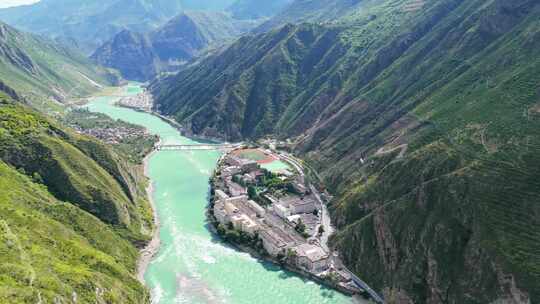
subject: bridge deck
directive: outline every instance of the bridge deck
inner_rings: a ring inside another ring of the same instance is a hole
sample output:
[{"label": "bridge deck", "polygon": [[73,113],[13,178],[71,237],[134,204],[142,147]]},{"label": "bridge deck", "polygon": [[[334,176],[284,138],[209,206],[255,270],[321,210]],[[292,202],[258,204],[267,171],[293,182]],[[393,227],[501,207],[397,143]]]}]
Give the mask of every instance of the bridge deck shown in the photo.
[{"label": "bridge deck", "polygon": [[159,145],[155,148],[158,150],[185,150],[183,151],[190,150],[219,150],[234,149],[240,146],[236,145],[228,144],[189,144],[181,145],[183,144],[179,144],[177,145]]}]

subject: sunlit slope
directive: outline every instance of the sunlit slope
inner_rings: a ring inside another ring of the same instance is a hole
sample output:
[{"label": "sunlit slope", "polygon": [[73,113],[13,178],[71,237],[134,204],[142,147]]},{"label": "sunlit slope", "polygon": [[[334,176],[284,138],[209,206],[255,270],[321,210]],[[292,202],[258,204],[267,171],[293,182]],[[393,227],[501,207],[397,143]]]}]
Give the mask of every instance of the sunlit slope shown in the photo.
[{"label": "sunlit slope", "polygon": [[7,96],[0,93],[0,237],[0,251],[2,258],[0,262],[0,303],[78,302],[83,303],[149,303],[149,294],[135,276],[138,249],[133,245],[146,240],[150,237],[139,231],[144,222],[152,218],[142,219],[149,208],[141,196],[137,203],[130,201],[120,185],[107,171],[68,142],[73,141],[81,145],[85,142],[82,138],[71,137],[34,112],[14,104]]},{"label": "sunlit slope", "polygon": [[23,96],[29,99],[52,98],[60,102],[69,97],[83,96],[96,91],[111,80],[110,72],[102,68],[97,67],[81,54],[43,38],[22,32],[0,22],[0,79],[7,85],[16,90]]},{"label": "sunlit slope", "polygon": [[94,215],[105,223],[110,225],[121,235],[135,244],[142,244],[149,240],[152,229],[152,216],[144,189],[146,184],[145,180],[140,177],[141,172],[114,151],[93,139],[73,134],[30,110],[15,104],[5,103],[0,106],[0,140],[0,159],[30,176],[39,179],[57,199],[69,202]]}]

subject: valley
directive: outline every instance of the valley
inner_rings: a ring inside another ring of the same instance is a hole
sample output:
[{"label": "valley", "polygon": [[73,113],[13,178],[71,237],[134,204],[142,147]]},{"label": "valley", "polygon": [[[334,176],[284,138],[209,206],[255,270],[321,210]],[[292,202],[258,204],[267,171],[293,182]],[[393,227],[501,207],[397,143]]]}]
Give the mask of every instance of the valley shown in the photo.
[{"label": "valley", "polygon": [[160,0],[41,0],[27,6],[15,0],[0,10],[0,257],[0,303],[91,303],[320,304],[361,303],[416,304],[535,304],[540,303],[540,51],[540,3],[536,0]]},{"label": "valley", "polygon": [[[208,182],[221,154],[216,151],[171,151],[163,150],[154,153],[147,161],[148,167],[147,172],[153,185],[152,195],[159,220],[159,250],[148,265],[144,278],[151,290],[153,299],[158,303],[171,303],[182,300],[191,303],[262,303],[331,303],[352,303],[352,299],[338,292],[318,285],[271,264],[256,259],[245,253],[240,252],[221,241],[207,228],[209,224],[205,216],[209,193]],[[182,136],[175,128],[156,116],[126,108],[115,106],[118,96],[94,98],[87,107],[90,111],[105,114],[113,118],[144,126],[152,134],[159,135],[162,144],[198,144],[198,142]],[[353,303],[365,303],[360,298]]]}]

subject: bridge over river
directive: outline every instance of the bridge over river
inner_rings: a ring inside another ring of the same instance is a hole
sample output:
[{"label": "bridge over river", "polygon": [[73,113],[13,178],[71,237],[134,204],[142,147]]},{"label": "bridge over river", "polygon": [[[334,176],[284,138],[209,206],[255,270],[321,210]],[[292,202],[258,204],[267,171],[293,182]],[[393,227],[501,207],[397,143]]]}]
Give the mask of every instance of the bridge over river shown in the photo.
[{"label": "bridge over river", "polygon": [[242,146],[242,144],[160,144],[156,146],[156,149],[160,151],[164,150],[185,151],[216,150],[222,151],[233,150],[238,148]]}]

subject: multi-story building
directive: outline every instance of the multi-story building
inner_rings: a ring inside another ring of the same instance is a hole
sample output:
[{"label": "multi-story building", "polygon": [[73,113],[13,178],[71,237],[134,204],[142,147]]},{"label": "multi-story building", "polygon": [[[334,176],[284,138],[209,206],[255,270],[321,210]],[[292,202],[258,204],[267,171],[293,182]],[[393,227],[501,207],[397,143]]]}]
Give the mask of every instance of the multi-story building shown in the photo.
[{"label": "multi-story building", "polygon": [[324,251],[320,246],[304,243],[294,248],[297,256],[296,258],[298,266],[310,272],[319,273],[327,270],[330,264],[330,258],[329,254]]}]

